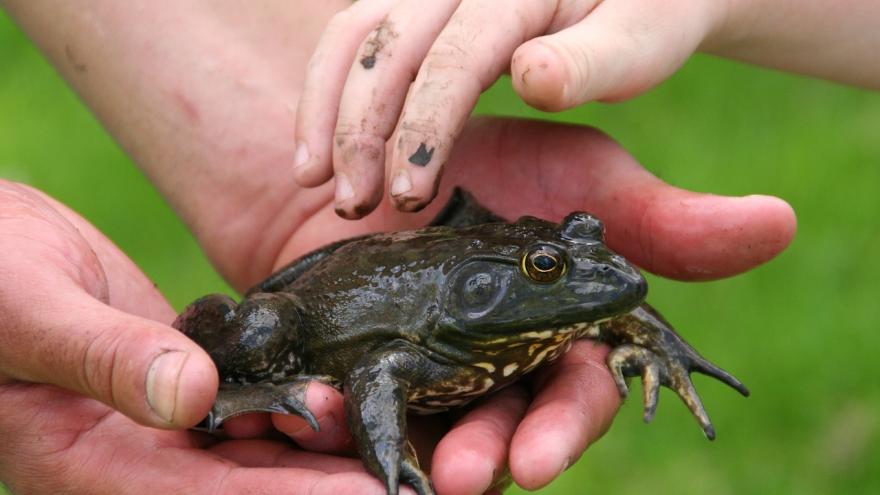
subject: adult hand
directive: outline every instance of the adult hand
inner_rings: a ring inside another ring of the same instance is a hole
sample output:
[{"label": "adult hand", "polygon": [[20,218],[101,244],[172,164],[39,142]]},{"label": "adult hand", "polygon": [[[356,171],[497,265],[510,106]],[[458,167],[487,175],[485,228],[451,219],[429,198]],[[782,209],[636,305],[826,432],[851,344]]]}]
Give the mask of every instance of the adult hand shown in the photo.
[{"label": "adult hand", "polygon": [[[435,211],[405,216],[386,203],[362,222],[345,222],[334,214],[333,185],[304,191],[288,180],[293,151],[294,116],[302,80],[296,60],[311,48],[290,31],[290,24],[301,22],[296,34],[317,34],[320,16],[302,16],[307,6],[285,2],[229,12],[201,3],[188,4],[182,15],[169,20],[162,6],[147,2],[138,11],[137,22],[120,22],[118,9],[100,9],[84,20],[74,6],[68,23],[42,22],[41,3],[18,2],[14,14],[184,218],[221,272],[238,289],[246,288],[291,259],[329,241],[370,231],[422,226]],[[488,207],[511,218],[525,212],[556,219],[574,209],[587,209],[606,219],[610,245],[649,270],[684,279],[714,278],[741,272],[772,257],[786,246],[794,232],[794,218],[787,204],[767,197],[722,198],[679,191],[654,179],[608,138],[593,130],[527,122],[485,120],[467,129],[448,164],[456,179]],[[580,344],[542,375],[531,404],[520,388],[487,400],[454,425],[434,451],[432,476],[440,493],[477,493],[489,486],[508,460],[514,481],[533,489],[550,481],[607,427],[619,401],[598,349]],[[329,452],[343,447],[342,435],[328,441],[293,435],[302,442]],[[328,391],[329,414],[341,425],[340,397]],[[299,429],[296,418],[274,417],[275,427],[288,432]],[[174,465],[154,477],[173,477]],[[168,37],[147,36],[161,27]],[[115,64],[95,64],[95,60],[122,60]],[[123,30],[122,25],[139,25],[141,30]],[[97,21],[105,30],[87,29]],[[445,196],[452,181],[439,188]],[[111,36],[115,43],[105,43],[101,36]],[[259,456],[252,462],[271,462]],[[250,434],[263,432],[252,426]]]},{"label": "adult hand", "polygon": [[13,183],[0,182],[0,367],[0,478],[17,494],[65,493],[98,494],[139,493],[236,494],[240,493],[337,494],[356,484],[359,493],[385,493],[379,483],[363,471],[357,460],[291,450],[287,444],[265,440],[217,440],[203,433],[157,429],[192,426],[208,412],[217,388],[217,377],[208,355],[165,323],[174,318],[173,310],[144,275],[115,246],[75,213],[36,191]]},{"label": "adult hand", "polygon": [[317,186],[335,176],[337,213],[347,218],[358,218],[376,208],[387,181],[392,202],[402,210],[415,211],[425,206],[437,194],[437,180],[480,93],[509,69],[515,91],[530,105],[549,111],[565,110],[592,100],[614,101],[636,96],[667,78],[697,49],[880,89],[880,68],[872,62],[880,45],[876,24],[880,18],[880,6],[868,0],[848,1],[846,9],[827,9],[827,2],[783,0],[668,1],[520,0],[500,4],[490,0],[445,0],[426,3],[412,0],[361,0],[331,20],[309,65],[298,117],[295,179],[304,186]]},{"label": "adult hand", "polygon": [[[656,273],[687,280],[716,278],[744,271],[773,257],[788,244],[795,230],[795,219],[789,206],[779,199],[763,196],[732,198],[686,192],[666,185],[648,173],[608,137],[592,129],[526,121],[487,119],[475,121],[465,130],[449,162],[450,180],[440,185],[441,196],[447,196],[453,183],[467,188],[486,206],[511,218],[525,213],[557,220],[572,210],[586,209],[607,220],[609,243],[636,263]],[[450,429],[434,452],[432,477],[440,493],[477,493],[491,485],[494,473],[502,473],[507,462],[515,482],[533,490],[551,481],[605,431],[620,401],[603,363],[603,350],[584,342],[539,376],[527,393],[517,388],[501,398],[491,398]],[[270,264],[276,268],[315,247],[343,238],[380,230],[394,230],[424,225],[444,201],[416,215],[399,213],[387,200],[372,214],[355,223],[341,219],[335,214],[331,186],[315,190],[300,190],[291,185],[284,205],[298,205],[284,222],[272,218],[276,229],[293,229],[285,235],[263,229],[258,237],[253,225],[266,225],[266,220],[251,224],[225,221],[212,226],[221,238],[253,240],[236,257],[246,258],[259,265],[266,265],[258,253],[273,252]],[[270,175],[236,185],[252,211],[274,211],[263,203],[256,191],[285,189]],[[302,420],[293,417],[275,417],[275,426],[284,432],[303,428]],[[248,279],[247,266],[224,265],[232,280]],[[224,206],[226,210],[244,209],[244,204]],[[264,239],[282,239],[270,246]],[[215,191],[214,197],[230,198]]]}]

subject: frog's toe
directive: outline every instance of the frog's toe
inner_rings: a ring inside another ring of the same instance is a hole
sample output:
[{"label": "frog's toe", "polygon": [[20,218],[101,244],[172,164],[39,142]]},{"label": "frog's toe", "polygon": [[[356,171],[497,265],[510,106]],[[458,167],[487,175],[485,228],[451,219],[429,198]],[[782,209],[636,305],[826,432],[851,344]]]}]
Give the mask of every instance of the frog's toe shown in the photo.
[{"label": "frog's toe", "polygon": [[386,487],[387,495],[397,495],[399,492],[399,483],[405,483],[411,486],[418,495],[436,495],[429,477],[421,470],[414,456],[410,455],[404,455],[396,465],[383,465],[380,476]]},{"label": "frog's toe", "polygon": [[319,431],[319,425],[314,415],[307,407],[305,403],[305,393],[308,383],[315,377],[295,377],[286,382],[278,384],[266,382],[254,384],[225,384],[221,385],[214,404],[208,415],[196,429],[214,432],[225,422],[232,417],[248,413],[262,412],[299,415],[306,421],[313,430]]},{"label": "frog's toe", "polygon": [[657,355],[648,349],[635,345],[622,345],[612,350],[607,357],[607,363],[620,393],[621,397],[628,398],[628,387],[626,381],[627,377],[641,374],[643,386],[644,400],[644,420],[649,423],[654,417],[659,397],[659,387],[662,382],[660,377],[663,373],[663,364]]},{"label": "frog's toe", "polygon": [[400,470],[400,479],[411,486],[415,490],[418,495],[434,495],[434,489],[429,477],[421,470],[417,463],[411,460],[413,458],[404,458],[401,463]]},{"label": "frog's toe", "polygon": [[297,415],[303,418],[315,432],[320,431],[320,427],[315,416],[306,406],[303,399],[299,397],[288,395],[283,395],[280,401],[276,403],[274,408],[268,412],[274,412],[282,414],[290,414]]},{"label": "frog's toe", "polygon": [[698,422],[707,438],[711,440],[715,439],[715,430],[690,378],[690,373],[696,371],[716,378],[747,396],[749,392],[739,380],[702,358],[686,344],[670,353],[659,354],[639,345],[627,344],[615,348],[608,354],[607,363],[622,397],[626,398],[628,391],[625,378],[641,374],[644,394],[644,420],[649,423],[653,418],[658,404],[659,388],[662,385],[672,389],[681,398]]}]

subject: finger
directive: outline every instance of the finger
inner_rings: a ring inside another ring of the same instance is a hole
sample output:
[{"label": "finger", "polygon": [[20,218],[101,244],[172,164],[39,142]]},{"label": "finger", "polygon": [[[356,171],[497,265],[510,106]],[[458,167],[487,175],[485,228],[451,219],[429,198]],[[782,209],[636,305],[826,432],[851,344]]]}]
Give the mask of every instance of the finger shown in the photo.
[{"label": "finger", "polygon": [[470,412],[457,422],[436,447],[432,463],[432,479],[439,493],[483,493],[491,488],[506,469],[509,445],[514,432],[528,405],[528,396],[522,388],[514,386],[500,392]]},{"label": "finger", "polygon": [[362,0],[332,17],[319,41],[308,65],[297,110],[295,134],[296,146],[293,175],[300,186],[313,187],[322,184],[332,177],[332,137],[345,80],[359,46],[369,32],[375,28],[397,1],[393,0]]},{"label": "finger", "polygon": [[273,425],[269,414],[263,413],[252,413],[233,417],[225,421],[222,426],[224,432],[229,438],[238,439],[248,439],[262,437],[273,432]]},{"label": "finger", "polygon": [[210,451],[238,464],[245,467],[288,467],[314,470],[329,474],[349,472],[366,472],[362,462],[358,459],[347,457],[339,457],[326,454],[293,449],[287,444],[269,440],[233,440],[224,442],[211,447]]},{"label": "finger", "polygon": [[[283,452],[275,467],[262,456],[257,446],[272,450],[271,442],[233,441],[203,450],[192,439],[192,432],[170,432],[141,427],[96,402],[72,395],[53,387],[8,385],[0,388],[0,435],[4,440],[0,446],[0,459],[15,459],[15,462],[0,462],[0,476],[17,493],[88,493],[94,495],[129,493],[183,493],[195,495],[252,493],[296,495],[385,494],[380,482],[355,465],[360,461],[305,453],[287,467]],[[254,468],[238,465],[225,455],[240,457],[257,456],[260,465]],[[237,447],[243,451],[236,455],[231,452]]]},{"label": "finger", "polygon": [[25,381],[54,384],[99,400],[143,424],[165,428],[191,426],[203,418],[211,406],[217,386],[216,370],[207,354],[191,341],[170,327],[124,313],[95,300],[72,285],[59,284],[33,294],[26,290],[20,291],[0,330],[0,371],[12,378]]},{"label": "finger", "polygon": [[530,40],[516,50],[511,66],[512,82],[517,93],[529,104],[543,110],[559,111],[593,100],[618,100],[631,97],[653,87],[673,73],[699,46],[721,14],[717,2],[694,2],[683,0],[664,2],[641,0],[626,2],[603,2],[581,21],[559,32]]},{"label": "finger", "polygon": [[361,45],[350,70],[341,99],[333,143],[334,176],[351,184],[351,197],[337,197],[336,209],[346,218],[357,218],[373,210],[381,199],[385,174],[385,144],[393,132],[410,84],[431,44],[459,4],[459,0],[447,0],[428,2],[405,0],[392,9]]},{"label": "finger", "polygon": [[556,220],[575,210],[590,211],[603,220],[607,228],[607,241],[612,248],[646,270],[666,277],[685,280],[710,280],[738,274],[770,260],[788,246],[796,230],[796,219],[792,208],[782,199],[760,195],[728,197],[690,192],[670,186],[653,176],[612,140],[594,129],[520,120],[480,119],[460,138],[451,162],[456,183],[465,185],[484,206],[513,218],[526,214]]},{"label": "finger", "polygon": [[496,3],[478,0],[464,0],[429,51],[420,69],[401,116],[396,138],[392,148],[391,171],[391,184],[408,182],[409,188],[392,186],[392,198],[399,209],[415,212],[423,207],[436,195],[437,180],[451,151],[453,142],[461,130],[482,91],[495,81],[507,67],[514,48],[530,37],[542,31],[550,22],[554,9],[554,2],[537,2],[526,0],[507,1],[501,9]]},{"label": "finger", "polygon": [[[243,493],[256,493],[270,495],[386,495],[385,491],[378,479],[364,472],[356,473],[346,472],[330,475],[306,469],[290,468],[240,468],[233,470],[228,478],[224,480],[223,486],[218,493],[222,494],[237,495]],[[402,488],[401,493],[413,494]],[[204,491],[203,493],[216,493]]]},{"label": "finger", "polygon": [[516,483],[528,490],[535,490],[548,484],[578,459],[587,446],[606,432],[620,403],[620,397],[604,361],[607,348],[592,342],[580,341],[553,366],[541,372],[535,385],[536,395],[525,417],[518,427],[511,443],[510,460],[511,473]]},{"label": "finger", "polygon": [[[71,224],[38,195],[24,188],[4,183],[0,189],[0,249],[6,262],[0,264],[2,270],[0,300],[3,318],[0,322],[0,376],[10,379],[55,384],[97,399],[143,423],[163,427],[192,426],[206,414],[217,387],[216,370],[207,354],[171,327],[115,309],[96,299],[124,301],[125,296],[108,295],[108,287],[121,289],[132,287],[135,293],[149,297],[133,274],[106,271],[119,263],[103,264],[95,252],[109,253],[99,245],[93,248]],[[145,307],[154,303],[145,299]]]},{"label": "finger", "polygon": [[352,441],[345,417],[342,394],[332,387],[318,382],[310,382],[306,392],[306,406],[314,415],[321,430],[315,432],[304,419],[298,416],[274,414],[272,420],[275,428],[291,437],[301,446],[306,449],[318,452],[350,452],[353,447]]}]

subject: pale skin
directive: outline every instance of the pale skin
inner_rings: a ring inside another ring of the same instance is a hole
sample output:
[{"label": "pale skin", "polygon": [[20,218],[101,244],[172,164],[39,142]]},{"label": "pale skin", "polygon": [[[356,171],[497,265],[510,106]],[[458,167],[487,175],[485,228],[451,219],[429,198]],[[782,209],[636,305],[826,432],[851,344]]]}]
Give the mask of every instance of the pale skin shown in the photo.
[{"label": "pale skin", "polygon": [[[297,417],[252,416],[228,424],[233,439],[222,442],[184,430],[206,415],[217,389],[217,373],[206,354],[168,325],[175,313],[149,281],[114,245],[76,214],[37,191],[9,183],[0,183],[0,345],[0,478],[18,493],[285,493],[382,493],[382,486],[353,459],[336,455],[351,449],[338,392],[313,384],[306,400],[326,430],[320,435],[308,431]],[[305,64],[327,21],[349,2],[270,1],[241,3],[99,0],[85,4],[4,0],[0,4],[31,37],[185,220],[219,271],[241,291],[300,254],[331,241],[371,231],[409,228],[425,224],[443,201],[416,215],[399,213],[388,200],[361,222],[342,221],[334,212],[334,184],[306,190],[288,180]],[[592,129],[520,121],[482,120],[466,125],[446,167],[454,181],[441,183],[439,194],[445,198],[453,184],[461,184],[493,210],[512,218],[527,213],[554,219],[579,208],[591,211],[606,220],[610,245],[647,270],[684,280],[709,279],[740,273],[772,258],[788,245],[795,231],[795,216],[784,201],[764,196],[729,198],[688,192],[668,186],[649,174],[609,138]],[[497,477],[509,469],[515,482],[530,489],[548,484],[608,428],[620,401],[603,361],[605,349],[584,343],[530,382],[486,400],[451,424],[443,416],[420,423],[418,431],[439,494],[491,493]],[[265,437],[273,427],[296,439],[309,453]]]},{"label": "pale skin", "polygon": [[479,96],[504,73],[509,71],[515,92],[527,103],[541,110],[560,111],[592,101],[619,101],[645,92],[675,72],[693,52],[700,51],[880,90],[880,65],[875,62],[880,46],[880,3],[870,0],[669,0],[518,0],[500,3],[493,0],[361,0],[331,20],[310,63],[298,116],[294,178],[305,187],[317,186],[335,176],[335,204],[340,216],[356,219],[373,210],[385,190],[398,209],[416,212],[435,197],[437,180]]}]

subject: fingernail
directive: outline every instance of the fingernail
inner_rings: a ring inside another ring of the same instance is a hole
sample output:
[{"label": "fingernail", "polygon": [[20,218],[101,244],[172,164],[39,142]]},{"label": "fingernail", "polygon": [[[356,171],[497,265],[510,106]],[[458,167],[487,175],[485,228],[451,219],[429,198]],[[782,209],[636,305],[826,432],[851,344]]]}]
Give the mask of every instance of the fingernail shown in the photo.
[{"label": "fingernail", "polygon": [[343,202],[353,197],[355,193],[351,183],[345,174],[341,173],[336,173],[335,177],[336,181],[335,196],[337,203]]},{"label": "fingernail", "polygon": [[146,377],[146,392],[148,404],[154,413],[169,424],[173,421],[178,392],[179,381],[189,354],[183,351],[167,351],[155,358],[151,364]]},{"label": "fingernail", "polygon": [[299,141],[296,146],[294,160],[295,160],[294,167],[300,167],[304,165],[308,162],[309,158],[309,151],[308,146],[304,141]]},{"label": "fingernail", "polygon": [[398,196],[404,194],[408,192],[412,189],[412,184],[408,173],[402,171],[397,174],[392,183],[391,192],[391,196]]}]

